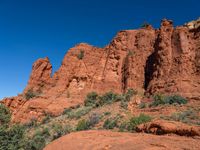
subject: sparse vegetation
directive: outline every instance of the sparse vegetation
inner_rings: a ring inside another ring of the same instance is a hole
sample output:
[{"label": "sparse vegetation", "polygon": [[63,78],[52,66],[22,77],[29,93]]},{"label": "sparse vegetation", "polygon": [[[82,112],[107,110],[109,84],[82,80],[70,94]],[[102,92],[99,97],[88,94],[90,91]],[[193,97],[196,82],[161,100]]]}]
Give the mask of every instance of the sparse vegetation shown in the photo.
[{"label": "sparse vegetation", "polygon": [[170,104],[168,105],[175,104],[180,104],[178,105],[182,104],[186,104],[187,103],[187,99],[184,98],[178,95],[165,96],[161,94],[157,94],[153,96],[154,101],[148,106],[153,107],[157,107],[155,106]]},{"label": "sparse vegetation", "polygon": [[92,126],[92,127],[99,123],[99,122],[101,118],[101,116],[99,114],[95,113],[93,113],[93,114],[89,116],[89,120],[88,121],[90,126]]},{"label": "sparse vegetation", "polygon": [[68,118],[73,119],[78,119],[90,112],[92,109],[92,107],[84,107],[84,106],[79,108],[72,110],[74,109],[69,110],[71,109],[65,110],[65,116],[66,114]]},{"label": "sparse vegetation", "polygon": [[113,129],[118,126],[118,119],[120,118],[117,117],[113,117],[115,118],[109,118],[105,120],[103,127],[105,129]]},{"label": "sparse vegetation", "polygon": [[195,110],[189,109],[187,110],[186,110],[182,112],[173,113],[171,116],[161,116],[162,119],[177,121],[189,124],[193,124],[200,125],[200,118],[198,114],[198,112],[193,111]]},{"label": "sparse vegetation", "polygon": [[76,130],[77,131],[87,130],[91,127],[90,126],[89,122],[84,119],[82,120],[80,120],[77,125]]},{"label": "sparse vegetation", "polygon": [[111,112],[104,112],[105,117],[106,116],[111,115]]},{"label": "sparse vegetation", "polygon": [[125,122],[122,122],[120,126],[119,127],[119,131],[123,132],[126,131],[132,132],[135,131],[136,127],[141,124],[151,121],[153,119],[149,116],[144,114],[140,114],[139,116],[130,118],[130,120]]},{"label": "sparse vegetation", "polygon": [[33,136],[34,137],[32,137],[28,139],[27,140],[27,144],[26,142],[25,149],[28,150],[41,150],[45,147],[46,143],[46,142],[45,138],[46,139],[50,136],[49,129],[47,128],[45,128],[41,130],[37,130]]},{"label": "sparse vegetation", "polygon": [[99,97],[99,100],[97,105],[100,106],[102,106],[106,104],[110,104],[119,100],[120,100],[118,97],[118,95],[110,91],[111,92],[108,92],[103,95]]},{"label": "sparse vegetation", "polygon": [[97,102],[98,98],[98,94],[96,92],[92,92],[87,95],[85,100],[84,103],[85,106],[95,106]]},{"label": "sparse vegetation", "polygon": [[88,94],[84,102],[85,107],[86,106],[99,107],[104,105],[111,104],[115,102],[121,101],[121,105],[124,109],[128,104],[128,103],[133,95],[137,94],[137,92],[136,91],[132,89],[128,89],[126,93],[124,94],[118,94],[114,93],[111,91],[106,93],[102,95],[98,95],[96,92],[92,92]]},{"label": "sparse vegetation", "polygon": [[11,127],[0,126],[0,150],[16,150],[21,149],[25,146],[24,139],[24,135],[25,131],[23,126],[19,125],[15,125]]},{"label": "sparse vegetation", "polygon": [[72,131],[72,127],[69,125],[64,126],[64,127],[60,124],[56,123],[58,124],[53,124],[52,128],[54,133],[53,134],[53,138],[54,140],[58,138],[71,132]]},{"label": "sparse vegetation", "polygon": [[32,99],[33,98],[37,96],[38,94],[31,89],[29,90],[25,93],[25,96],[26,100]]},{"label": "sparse vegetation", "polygon": [[9,123],[11,118],[11,114],[10,111],[5,105],[1,104],[0,105],[0,125],[3,125]]},{"label": "sparse vegetation", "polygon": [[84,51],[82,49],[77,56],[78,59],[81,60],[83,59],[84,55]]},{"label": "sparse vegetation", "polygon": [[145,103],[143,102],[139,104],[139,108],[142,109],[147,107]]},{"label": "sparse vegetation", "polygon": [[131,99],[131,97],[132,97],[137,94],[137,91],[136,91],[132,89],[128,89],[126,93],[122,95],[121,96],[121,107],[125,109],[127,109],[128,104]]},{"label": "sparse vegetation", "polygon": [[153,119],[149,116],[144,114],[141,114],[137,117],[132,117],[130,120],[130,125],[128,130],[131,131],[135,130],[136,127],[141,124],[148,122],[149,122]]},{"label": "sparse vegetation", "polygon": [[[62,115],[57,117],[54,117],[47,113],[44,115],[46,115],[40,123],[34,118],[28,123],[23,126],[9,126],[10,116],[9,110],[5,106],[0,104],[0,118],[1,124],[7,124],[4,126],[0,126],[0,150],[3,149],[7,150],[8,149],[34,150],[41,150],[50,142],[71,132],[93,129],[105,129],[118,131],[125,132],[135,132],[136,128],[139,124],[145,123],[151,121],[152,118],[149,116],[144,114],[140,114],[139,116],[132,117],[132,115],[127,108],[127,106],[133,96],[137,94],[137,91],[130,89],[124,94],[117,94],[111,91],[101,95],[99,95],[95,92],[89,93],[85,99],[83,107],[79,105],[69,108],[65,109]],[[187,103],[187,100],[179,96],[174,95],[172,96],[155,95],[153,103],[140,103],[139,108],[153,107],[161,105],[169,104],[183,104]],[[174,120],[183,122],[188,123],[200,124],[197,120],[199,120],[198,115],[191,110],[186,112],[181,112],[165,117],[165,119]],[[16,133],[16,137],[12,135]],[[1,148],[1,142],[3,143]],[[7,140],[7,143],[4,141]]]},{"label": "sparse vegetation", "polygon": [[31,120],[29,122],[24,125],[29,128],[37,126],[37,119],[35,118],[31,118]]}]

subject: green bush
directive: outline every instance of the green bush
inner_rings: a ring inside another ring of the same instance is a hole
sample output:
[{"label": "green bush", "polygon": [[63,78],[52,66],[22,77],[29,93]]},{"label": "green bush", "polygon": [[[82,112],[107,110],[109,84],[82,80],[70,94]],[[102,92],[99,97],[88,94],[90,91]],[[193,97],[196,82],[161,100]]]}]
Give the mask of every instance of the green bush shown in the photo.
[{"label": "green bush", "polygon": [[111,115],[111,112],[104,112],[105,117],[106,116]]},{"label": "green bush", "polygon": [[47,115],[43,118],[41,123],[43,124],[47,123],[51,120],[52,116],[51,114],[45,114]]},{"label": "green bush", "polygon": [[99,122],[101,118],[101,116],[99,114],[95,113],[93,113],[93,114],[89,116],[89,120],[88,121],[90,126],[92,127],[99,123]]},{"label": "green bush", "polygon": [[4,126],[0,126],[0,150],[16,150],[21,149],[25,146],[24,139],[25,128],[23,126],[19,125],[15,125],[8,128]]},{"label": "green bush", "polygon": [[87,106],[92,106],[96,105],[98,98],[98,94],[96,92],[92,92],[88,94],[84,102],[84,105]]},{"label": "green bush", "polygon": [[139,108],[141,109],[146,108],[146,104],[143,102],[139,104]]},{"label": "green bush", "polygon": [[118,99],[118,98],[117,94],[113,93],[111,90],[110,92],[108,92],[101,96],[99,98],[98,106],[102,106],[106,104],[110,104],[117,101]]},{"label": "green bush", "polygon": [[76,130],[77,131],[87,130],[90,129],[90,125],[89,122],[84,119],[82,120],[80,120],[77,125]]},{"label": "green bush", "polygon": [[25,93],[25,97],[27,101],[28,100],[37,96],[38,95],[34,92],[32,91],[34,90],[29,90]]},{"label": "green bush", "polygon": [[165,103],[170,104],[176,104],[174,103],[179,104],[186,104],[188,102],[187,99],[184,98],[178,95],[173,95],[171,96],[167,96],[165,99]]},{"label": "green bush", "polygon": [[31,120],[27,123],[24,125],[29,128],[34,127],[35,127],[39,124],[37,124],[37,119],[35,118],[31,118]]},{"label": "green bush", "polygon": [[55,124],[52,126],[54,134],[53,135],[53,140],[58,139],[58,138],[71,132],[72,130],[72,128],[68,125],[64,127],[60,124]]},{"label": "green bush", "polygon": [[158,95],[154,95],[153,99],[155,100],[150,104],[150,107],[155,107],[161,105],[170,104],[168,105],[175,104],[180,104],[178,105],[182,104],[186,104],[187,103],[187,99],[184,98],[178,95],[165,96],[161,94],[156,94]]},{"label": "green bush", "polygon": [[83,59],[84,55],[84,51],[82,49],[79,54],[78,53],[77,57],[79,60]]},{"label": "green bush", "polygon": [[125,109],[127,109],[128,104],[131,99],[131,97],[132,97],[137,94],[137,91],[136,91],[132,89],[128,89],[126,93],[122,95],[121,96],[121,107]]},{"label": "green bush", "polygon": [[126,93],[125,94],[125,99],[126,101],[130,101],[132,96],[136,95],[137,93],[137,91],[132,89],[128,89]]},{"label": "green bush", "polygon": [[63,115],[67,115],[72,112],[72,108],[66,108],[65,110],[64,108]]},{"label": "green bush", "polygon": [[151,121],[153,119],[149,116],[144,114],[141,114],[137,117],[132,117],[129,122],[128,129],[130,131],[134,131],[137,126],[144,123]]},{"label": "green bush", "polygon": [[118,118],[116,117],[114,118],[110,118],[105,120],[103,127],[103,128],[108,129],[113,129],[118,126],[117,122],[118,124]]},{"label": "green bush", "polygon": [[47,128],[42,129],[44,130],[40,130],[36,131],[36,133],[31,138],[27,139],[27,142],[25,148],[27,150],[41,150],[45,147],[46,143],[46,138],[47,140],[50,136],[49,129]]},{"label": "green bush", "polygon": [[128,131],[128,130],[130,127],[130,122],[129,122],[125,121],[127,122],[122,122],[119,127],[119,132],[121,132]]},{"label": "green bush", "polygon": [[9,123],[11,118],[11,114],[10,111],[5,105],[1,104],[0,105],[0,125],[3,125]]},{"label": "green bush", "polygon": [[80,108],[72,110],[67,113],[66,114],[68,118],[73,119],[78,119],[87,114],[92,110],[92,107],[80,107]]},{"label": "green bush", "polygon": [[190,109],[186,110],[182,112],[173,113],[171,116],[166,116],[161,118],[168,120],[178,121],[189,124],[195,124],[199,125],[200,121],[200,116],[199,118],[198,112],[193,111],[195,110]]}]

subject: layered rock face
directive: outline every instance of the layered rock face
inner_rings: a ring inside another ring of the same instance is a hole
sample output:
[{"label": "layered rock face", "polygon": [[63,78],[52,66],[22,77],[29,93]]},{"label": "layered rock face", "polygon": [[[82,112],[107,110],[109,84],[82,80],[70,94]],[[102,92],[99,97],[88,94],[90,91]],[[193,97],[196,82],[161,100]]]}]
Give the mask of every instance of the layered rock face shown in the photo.
[{"label": "layered rock face", "polygon": [[165,21],[162,24],[158,34],[157,40],[155,44],[155,50],[153,54],[155,59],[155,63],[153,68],[153,72],[154,73],[150,74],[151,79],[148,85],[147,90],[150,94],[158,92],[168,93],[169,94],[176,93],[189,98],[196,99],[200,99],[200,40],[200,34],[199,29],[189,30],[188,28],[182,27],[173,28],[172,23]]},{"label": "layered rock face", "polygon": [[[34,117],[39,119],[47,113],[54,115],[58,115],[62,113],[65,108],[72,107],[79,104],[82,104],[87,93],[94,91],[98,93],[102,93],[110,91],[122,93],[131,88],[135,89],[139,92],[149,95],[158,92],[169,94],[180,94],[188,98],[196,99],[200,99],[200,28],[190,29],[186,26],[182,26],[174,28],[172,22],[168,20],[163,20],[160,29],[153,29],[150,25],[146,28],[135,30],[127,30],[119,32],[109,45],[103,48],[99,48],[83,43],[77,45],[69,50],[66,55],[59,70],[52,76],[52,67],[48,59],[48,58],[38,60],[34,63],[32,72],[27,86],[21,96],[6,99],[2,101],[13,111],[13,121],[18,122],[26,122]],[[25,100],[24,96],[30,90],[38,94],[37,96],[29,100]]]}]

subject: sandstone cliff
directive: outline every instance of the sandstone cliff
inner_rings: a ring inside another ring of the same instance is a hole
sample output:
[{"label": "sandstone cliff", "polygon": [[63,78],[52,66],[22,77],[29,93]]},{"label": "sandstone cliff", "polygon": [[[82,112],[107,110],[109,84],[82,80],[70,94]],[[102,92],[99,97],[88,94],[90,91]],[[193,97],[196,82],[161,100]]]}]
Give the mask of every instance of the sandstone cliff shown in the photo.
[{"label": "sandstone cliff", "polygon": [[[150,26],[136,30],[126,30],[119,32],[109,45],[103,48],[99,48],[83,43],[77,45],[69,50],[66,55],[59,70],[52,76],[52,67],[48,58],[40,59],[34,63],[31,75],[27,86],[22,95],[16,97],[4,99],[2,102],[8,106],[13,111],[13,122],[25,122],[34,118],[39,118],[39,119],[47,113],[54,115],[58,115],[62,113],[65,108],[72,107],[79,104],[82,104],[87,93],[94,91],[99,93],[103,93],[111,90],[118,93],[122,93],[131,87],[141,93],[148,95],[160,92],[168,94],[179,94],[190,99],[200,100],[200,27],[191,29],[186,26],[173,27],[172,21],[164,19],[162,20],[160,29],[154,29]],[[30,90],[37,95],[28,100],[24,96]]]}]

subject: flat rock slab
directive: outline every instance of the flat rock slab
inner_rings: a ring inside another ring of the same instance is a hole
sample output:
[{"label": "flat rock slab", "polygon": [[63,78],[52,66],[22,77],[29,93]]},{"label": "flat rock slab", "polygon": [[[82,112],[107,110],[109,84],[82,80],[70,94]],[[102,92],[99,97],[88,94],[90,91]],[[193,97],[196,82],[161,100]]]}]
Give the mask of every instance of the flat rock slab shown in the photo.
[{"label": "flat rock slab", "polygon": [[93,130],[95,131],[85,131],[72,133],[58,139],[48,145],[47,146],[44,150],[99,150],[179,150],[183,149],[192,150],[199,150],[200,146],[200,139],[198,138],[192,138],[180,136],[172,135],[164,135],[160,136],[148,134],[138,133],[126,133],[107,131],[97,131]]}]

